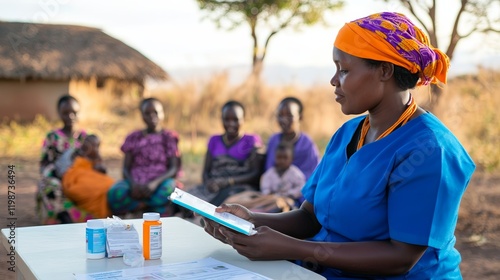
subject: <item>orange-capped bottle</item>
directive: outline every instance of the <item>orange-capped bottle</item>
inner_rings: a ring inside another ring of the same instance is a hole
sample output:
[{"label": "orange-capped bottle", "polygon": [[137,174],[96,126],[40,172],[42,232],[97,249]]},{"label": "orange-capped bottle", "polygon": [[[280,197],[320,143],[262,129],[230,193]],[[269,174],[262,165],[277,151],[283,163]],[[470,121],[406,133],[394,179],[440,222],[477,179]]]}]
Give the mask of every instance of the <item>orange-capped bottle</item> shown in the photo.
[{"label": "orange-capped bottle", "polygon": [[143,254],[145,260],[156,259],[161,258],[162,252],[162,223],[160,220],[160,213],[154,213],[150,212],[148,213],[143,213]]}]

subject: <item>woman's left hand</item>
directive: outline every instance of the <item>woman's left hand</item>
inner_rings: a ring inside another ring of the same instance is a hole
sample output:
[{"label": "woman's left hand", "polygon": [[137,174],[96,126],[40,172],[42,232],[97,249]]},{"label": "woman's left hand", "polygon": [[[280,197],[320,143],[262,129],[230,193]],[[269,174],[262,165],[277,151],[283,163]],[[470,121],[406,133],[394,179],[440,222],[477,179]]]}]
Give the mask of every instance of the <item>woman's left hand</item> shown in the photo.
[{"label": "woman's left hand", "polygon": [[143,192],[144,186],[141,184],[136,183],[132,183],[131,188],[130,196],[134,199],[142,199],[143,197]]},{"label": "woman's left hand", "polygon": [[293,246],[289,241],[296,240],[296,239],[285,235],[266,226],[259,227],[256,234],[249,236],[244,235],[231,230],[225,227],[221,226],[218,228],[219,234],[219,238],[218,239],[232,246],[240,254],[252,260],[278,260],[287,259],[290,255],[289,253]]},{"label": "woman's left hand", "polygon": [[206,184],[206,186],[208,190],[210,193],[214,193],[218,192],[220,188],[219,185],[215,179],[209,179]]},{"label": "woman's left hand", "polygon": [[155,191],[159,184],[159,183],[155,181],[157,180],[154,180],[150,182],[147,185],[147,190],[144,191],[148,193],[146,195],[148,199]]}]

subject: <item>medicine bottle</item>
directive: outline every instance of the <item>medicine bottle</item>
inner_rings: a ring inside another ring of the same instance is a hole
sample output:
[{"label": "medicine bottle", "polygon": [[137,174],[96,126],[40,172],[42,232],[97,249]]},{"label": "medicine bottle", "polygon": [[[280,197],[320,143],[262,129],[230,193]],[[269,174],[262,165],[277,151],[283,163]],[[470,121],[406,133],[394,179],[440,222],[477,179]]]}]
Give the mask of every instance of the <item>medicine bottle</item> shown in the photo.
[{"label": "medicine bottle", "polygon": [[159,213],[154,213],[150,212],[143,214],[143,254],[145,260],[157,259],[161,258],[162,252],[162,225]]},{"label": "medicine bottle", "polygon": [[86,230],[86,249],[87,255],[86,253],[88,259],[100,259],[105,257],[106,247],[106,231],[103,220],[93,219],[87,221]]}]

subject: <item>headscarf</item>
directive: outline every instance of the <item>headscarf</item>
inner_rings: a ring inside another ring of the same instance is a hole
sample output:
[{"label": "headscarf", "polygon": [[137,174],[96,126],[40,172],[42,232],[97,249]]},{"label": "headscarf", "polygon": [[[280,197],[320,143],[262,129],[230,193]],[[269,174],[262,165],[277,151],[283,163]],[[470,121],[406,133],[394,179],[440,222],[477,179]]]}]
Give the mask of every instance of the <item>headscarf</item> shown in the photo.
[{"label": "headscarf", "polygon": [[447,73],[449,66],[449,59],[447,55],[431,45],[427,36],[407,18],[402,14],[390,12],[382,12],[347,23],[342,27],[337,36],[335,41],[334,46],[344,52],[354,56],[362,58],[389,62],[407,69],[412,73],[419,73],[420,77],[419,81],[416,85],[427,85],[430,83],[446,83]]}]

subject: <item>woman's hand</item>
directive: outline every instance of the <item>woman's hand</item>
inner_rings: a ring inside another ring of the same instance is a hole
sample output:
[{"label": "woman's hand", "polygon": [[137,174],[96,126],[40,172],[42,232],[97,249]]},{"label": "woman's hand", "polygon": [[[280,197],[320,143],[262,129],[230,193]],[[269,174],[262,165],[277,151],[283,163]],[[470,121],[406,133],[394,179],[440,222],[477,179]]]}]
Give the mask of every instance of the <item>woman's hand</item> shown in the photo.
[{"label": "woman's hand", "polygon": [[[206,218],[202,218],[205,231],[212,236],[222,242],[228,244],[238,251],[238,253],[252,260],[270,260],[287,259],[290,255],[290,250],[294,250],[297,248],[292,244],[299,240],[286,235],[265,226],[261,226],[256,229],[258,231],[254,235],[248,236],[232,230]],[[255,224],[255,218],[253,213],[242,205],[236,204],[223,204],[216,208],[216,212],[226,212],[230,213]]]},{"label": "woman's hand", "polygon": [[147,198],[149,197],[151,193],[149,189],[148,185],[141,184],[137,183],[133,183],[131,186],[131,191],[130,196],[135,199],[142,199]]},{"label": "woman's hand", "polygon": [[148,198],[155,192],[159,185],[161,183],[156,180],[154,180],[148,183],[147,183],[145,192],[146,198]]},{"label": "woman's hand", "polygon": [[[206,232],[213,237],[218,240],[222,242],[227,244],[227,241],[225,236],[223,236],[219,230],[219,228],[223,226],[218,223],[207,218],[202,217],[201,221],[200,222]],[[197,215],[196,212],[195,215]]]},{"label": "woman's hand", "polygon": [[[250,211],[246,208],[240,205],[236,204],[223,204],[216,208],[216,212],[228,212],[233,214],[241,218],[252,222],[252,216]],[[205,232],[222,242],[227,243],[225,235],[224,237],[219,230],[219,228],[224,227],[218,223],[207,218],[202,217],[202,219]]]},{"label": "woman's hand", "polygon": [[252,217],[252,213],[250,210],[243,206],[239,204],[223,204],[218,207],[217,207],[215,211],[219,213],[226,212],[230,213],[241,218],[245,220],[247,220],[253,223]]},{"label": "woman's hand", "polygon": [[249,236],[236,232],[224,227],[220,227],[219,230],[220,237],[218,239],[230,245],[240,254],[252,260],[282,260],[290,257],[290,250],[294,250],[293,242],[297,240],[293,238],[276,231],[266,226],[257,227],[257,233],[253,235]]},{"label": "woman's hand", "polygon": [[140,199],[142,196],[141,185],[137,183],[133,182],[135,183],[131,183],[130,189],[131,188],[130,192],[130,196],[134,199]]}]

